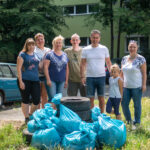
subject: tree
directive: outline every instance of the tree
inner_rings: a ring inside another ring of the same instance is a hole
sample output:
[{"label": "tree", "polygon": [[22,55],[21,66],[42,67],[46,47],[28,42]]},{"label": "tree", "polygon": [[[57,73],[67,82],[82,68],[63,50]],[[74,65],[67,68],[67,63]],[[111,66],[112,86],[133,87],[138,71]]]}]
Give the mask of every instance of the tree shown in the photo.
[{"label": "tree", "polygon": [[100,4],[96,6],[100,8],[96,9],[99,11],[93,15],[94,19],[99,22],[103,24],[102,25],[105,27],[109,27],[110,25],[110,29],[111,45],[111,58],[115,57],[114,56],[114,11],[113,6],[116,4],[117,0],[100,0],[99,3]]},{"label": "tree", "polygon": [[49,47],[50,46],[52,40],[55,35],[55,30],[60,30],[61,25],[62,26],[66,24],[65,23],[63,15],[63,11],[62,7],[54,5],[52,0],[3,0],[2,2],[1,0],[0,11],[0,50],[3,51],[8,51],[11,53],[17,54],[22,48],[25,41],[28,37],[33,37],[36,33],[40,32],[44,34],[46,39],[46,43]]}]

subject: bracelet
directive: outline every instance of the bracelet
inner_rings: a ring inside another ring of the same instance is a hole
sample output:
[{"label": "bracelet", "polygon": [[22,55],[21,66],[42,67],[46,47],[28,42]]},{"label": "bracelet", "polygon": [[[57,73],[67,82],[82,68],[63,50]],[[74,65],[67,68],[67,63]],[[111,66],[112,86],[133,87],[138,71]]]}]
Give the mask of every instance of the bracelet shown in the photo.
[{"label": "bracelet", "polygon": [[80,78],[84,78],[86,77],[82,77]]}]

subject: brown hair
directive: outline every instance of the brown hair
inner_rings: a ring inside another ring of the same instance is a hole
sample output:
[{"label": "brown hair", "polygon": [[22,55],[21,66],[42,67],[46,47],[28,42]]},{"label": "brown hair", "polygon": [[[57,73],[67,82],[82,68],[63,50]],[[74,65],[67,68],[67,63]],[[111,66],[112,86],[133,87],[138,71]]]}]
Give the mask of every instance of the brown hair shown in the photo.
[{"label": "brown hair", "polygon": [[33,44],[35,45],[35,42],[33,38],[28,38],[26,41],[22,50],[22,52],[27,52],[28,50],[28,45]]}]

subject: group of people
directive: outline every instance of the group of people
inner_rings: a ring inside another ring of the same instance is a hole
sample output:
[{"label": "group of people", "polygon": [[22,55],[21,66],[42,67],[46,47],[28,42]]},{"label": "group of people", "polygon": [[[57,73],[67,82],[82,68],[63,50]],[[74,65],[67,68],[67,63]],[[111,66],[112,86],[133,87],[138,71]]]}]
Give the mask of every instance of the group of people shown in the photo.
[{"label": "group of people", "polygon": [[[109,98],[106,105],[106,112],[110,113],[114,112],[117,119],[121,119],[121,116],[119,112],[119,107],[121,102],[124,115],[126,119],[129,124],[140,124],[141,120],[141,104],[142,94],[146,89],[146,61],[144,57],[137,53],[138,45],[136,41],[130,41],[128,47],[129,55],[122,57],[121,68],[116,64],[112,64],[109,56],[109,52],[107,47],[101,44],[100,45],[101,34],[99,30],[92,30],[90,36],[91,44],[83,49],[79,46],[80,42],[80,36],[76,33],[72,35],[70,41],[73,46],[62,51],[64,38],[60,35],[54,38],[52,42],[52,50],[48,48],[44,47],[45,43],[44,35],[41,32],[35,35],[34,39],[28,38],[25,43],[23,50],[19,54],[17,60],[18,81],[18,85],[22,96],[22,110],[25,117],[25,121],[28,122],[30,116],[36,109],[40,108],[40,100],[43,108],[45,103],[50,102],[56,93],[62,93],[64,88],[67,88],[67,92],[68,96],[77,96],[78,90],[80,91],[80,95],[85,97],[89,97],[91,104],[91,110],[94,106],[95,92],[97,89],[97,92],[101,113],[105,113],[105,102],[104,98],[105,90],[105,62],[111,75],[109,82]],[[132,97],[134,104],[134,114],[135,118],[133,123],[130,112],[129,105]],[[31,100],[32,102],[31,108],[29,111],[29,104]],[[29,99],[32,97],[32,100]]]}]

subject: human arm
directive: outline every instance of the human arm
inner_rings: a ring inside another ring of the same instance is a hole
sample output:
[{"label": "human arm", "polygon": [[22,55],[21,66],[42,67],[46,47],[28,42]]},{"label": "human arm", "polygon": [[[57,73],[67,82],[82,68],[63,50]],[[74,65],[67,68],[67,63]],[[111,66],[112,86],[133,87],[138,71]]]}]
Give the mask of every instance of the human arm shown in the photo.
[{"label": "human arm", "polygon": [[69,71],[69,67],[67,62],[66,71],[66,78],[64,88],[67,88],[68,84]]},{"label": "human arm", "polygon": [[47,84],[47,85],[51,87],[51,82],[48,70],[50,64],[50,60],[45,59],[44,62],[44,73],[46,78]]},{"label": "human arm", "polygon": [[123,92],[123,83],[122,79],[119,79],[118,81],[119,89],[121,96],[121,100],[122,102]]},{"label": "human arm", "polygon": [[147,75],[147,71],[146,67],[147,69],[146,61],[143,65],[142,63],[140,70],[141,68],[142,78],[142,92],[145,92],[146,90],[146,85]]},{"label": "human arm", "polygon": [[25,89],[25,85],[23,81],[22,80],[22,75],[21,71],[23,64],[24,61],[22,57],[18,56],[17,59],[17,72],[18,76],[19,84],[20,89],[24,90]]},{"label": "human arm", "polygon": [[105,58],[105,60],[107,67],[109,71],[110,73],[111,71],[111,67],[112,63],[111,62],[110,57],[106,57],[108,58]]},{"label": "human arm", "polygon": [[85,84],[86,79],[85,76],[84,72],[85,74],[86,64],[86,60],[87,59],[83,58],[81,60],[80,68],[80,72],[81,82],[84,86]]}]

